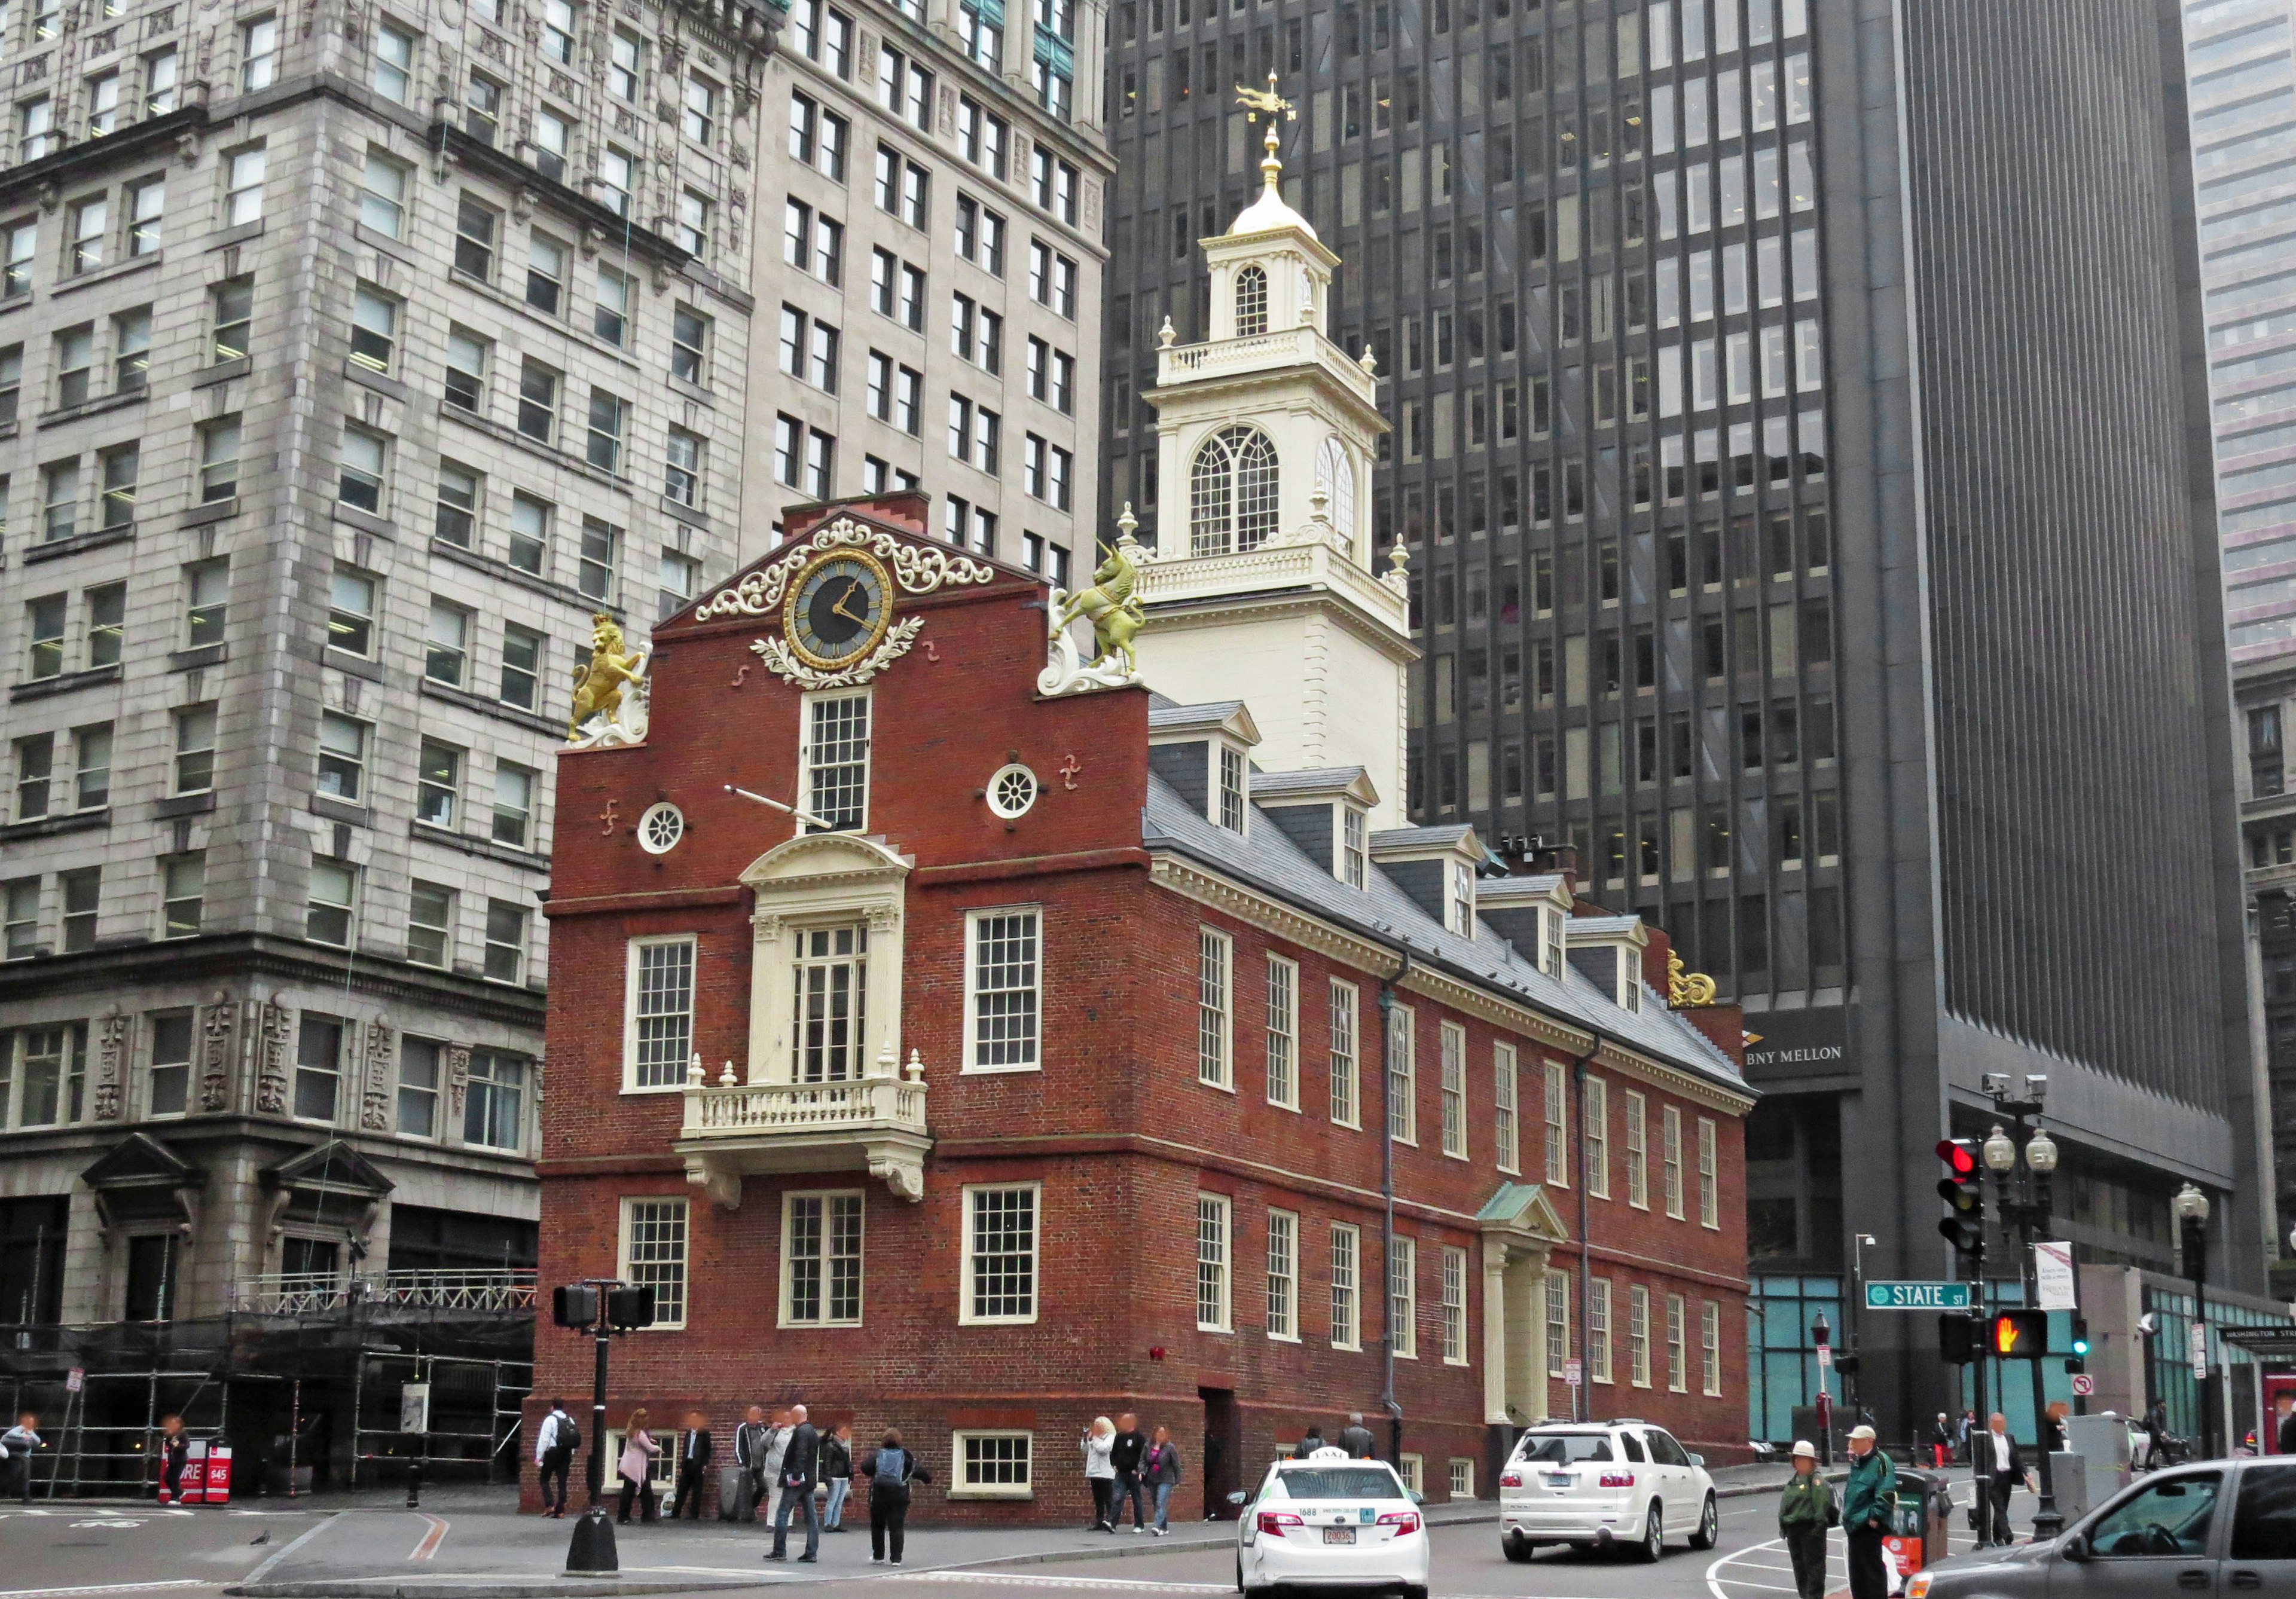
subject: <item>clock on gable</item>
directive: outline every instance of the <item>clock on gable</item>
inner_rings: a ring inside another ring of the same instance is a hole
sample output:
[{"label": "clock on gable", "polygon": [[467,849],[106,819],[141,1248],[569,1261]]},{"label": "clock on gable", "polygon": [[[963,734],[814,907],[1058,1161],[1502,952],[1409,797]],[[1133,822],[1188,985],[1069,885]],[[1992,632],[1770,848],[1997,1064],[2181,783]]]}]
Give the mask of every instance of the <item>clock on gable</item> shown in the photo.
[{"label": "clock on gable", "polygon": [[825,552],[802,566],[790,584],[783,604],[783,632],[790,649],[804,663],[821,672],[839,672],[860,661],[881,644],[891,623],[892,582],[884,566],[870,554],[855,547]]}]

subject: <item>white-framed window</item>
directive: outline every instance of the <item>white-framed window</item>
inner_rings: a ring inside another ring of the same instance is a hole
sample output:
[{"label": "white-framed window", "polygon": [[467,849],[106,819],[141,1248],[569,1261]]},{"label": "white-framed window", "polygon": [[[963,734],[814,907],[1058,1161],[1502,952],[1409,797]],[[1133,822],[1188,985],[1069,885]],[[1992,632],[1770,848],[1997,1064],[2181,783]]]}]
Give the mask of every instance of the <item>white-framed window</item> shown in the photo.
[{"label": "white-framed window", "polygon": [[968,990],[964,1070],[968,1072],[1041,1070],[1042,982],[1041,912],[1035,906],[1014,906],[966,913]]},{"label": "white-framed window", "polygon": [[1368,874],[1367,819],[1365,812],[1356,806],[1344,804],[1340,807],[1341,824],[1341,876],[1347,886],[1360,890],[1366,889]]},{"label": "white-framed window", "polygon": [[1560,1062],[1548,1061],[1545,1068],[1545,1182],[1549,1187],[1566,1188],[1570,1185],[1570,1168],[1567,1135],[1568,1115],[1568,1080],[1565,1067]]},{"label": "white-framed window", "polygon": [[1687,1371],[1685,1341],[1686,1335],[1685,1300],[1681,1294],[1669,1293],[1665,1300],[1666,1371],[1668,1390],[1676,1392],[1686,1391]]},{"label": "white-framed window", "polygon": [[1450,931],[1458,936],[1471,939],[1474,937],[1475,917],[1475,884],[1472,868],[1465,862],[1450,862],[1450,891],[1447,898]]},{"label": "white-framed window", "polygon": [[1407,1490],[1414,1494],[1423,1494],[1423,1456],[1417,1454],[1404,1454],[1399,1458],[1398,1472]]},{"label": "white-framed window", "polygon": [[1247,831],[1247,800],[1245,759],[1242,750],[1221,742],[1214,746],[1217,813],[1212,819],[1226,830],[1241,834]]},{"label": "white-framed window", "polygon": [[1232,972],[1233,942],[1229,936],[1209,928],[1199,929],[1199,1081],[1208,1086],[1232,1090]]},{"label": "white-framed window", "polygon": [[241,24],[242,91],[250,93],[269,86],[276,78],[279,47],[279,32],[277,18],[269,15]]},{"label": "white-framed window", "polygon": [[375,29],[373,51],[373,87],[381,96],[402,105],[407,102],[414,68],[414,39],[409,32],[388,22],[379,22]]},{"label": "white-framed window", "polygon": [[1631,1208],[1648,1210],[1647,1132],[1647,1108],[1644,1095],[1629,1089],[1625,1094],[1625,1151],[1628,1201]]},{"label": "white-framed window", "polygon": [[693,934],[633,938],[627,944],[623,1091],[682,1089],[693,1046],[697,939]]},{"label": "white-framed window", "polygon": [[1683,1182],[1683,1153],[1681,1112],[1677,1106],[1662,1106],[1661,1119],[1662,1145],[1661,1149],[1662,1188],[1665,1213],[1672,1219],[1685,1218],[1685,1193]]},{"label": "white-framed window", "polygon": [[866,826],[870,767],[871,693],[865,689],[857,693],[843,692],[807,694],[799,766],[805,777],[802,808],[836,830],[861,831]]},{"label": "white-framed window", "polygon": [[1385,1078],[1388,1100],[1387,1115],[1389,1136],[1397,1142],[1416,1145],[1415,1086],[1415,1030],[1413,1009],[1398,1004],[1392,1007],[1385,1036]]},{"label": "white-framed window", "polygon": [[1464,1029],[1456,1023],[1447,1021],[1440,1023],[1440,1097],[1442,1152],[1447,1157],[1465,1159],[1468,1152],[1466,1070],[1466,1038]]},{"label": "white-framed window", "polygon": [[462,1136],[466,1144],[515,1151],[525,1147],[525,1093],[529,1060],[505,1051],[480,1049],[471,1054]]},{"label": "white-framed window", "polygon": [[1274,1340],[1299,1342],[1298,1314],[1299,1262],[1298,1257],[1299,1218],[1295,1213],[1270,1209],[1267,1218],[1267,1238],[1266,1300],[1267,1335]]},{"label": "white-framed window", "polygon": [[635,1286],[650,1286],[654,1290],[655,1330],[674,1330],[685,1325],[688,1294],[688,1242],[689,1201],[684,1198],[627,1197],[620,1201],[618,1276]]},{"label": "white-framed window", "polygon": [[1607,1082],[1590,1077],[1584,1083],[1583,1133],[1587,1192],[1592,1198],[1610,1198],[1610,1179],[1608,1158]]},{"label": "white-framed window", "polygon": [[1448,1461],[1448,1476],[1449,1496],[1453,1501],[1472,1500],[1475,1496],[1475,1463],[1472,1458],[1454,1457]]},{"label": "white-framed window", "polygon": [[1357,1048],[1358,991],[1356,985],[1336,978],[1330,980],[1328,1007],[1329,1115],[1333,1124],[1349,1128],[1360,1127],[1358,1056]]},{"label": "white-framed window", "polygon": [[1460,1246],[1444,1245],[1441,1250],[1442,1358],[1447,1365],[1467,1365],[1467,1250]]},{"label": "white-framed window", "polygon": [[1333,1223],[1330,1234],[1329,1315],[1330,1339],[1332,1348],[1354,1351],[1361,1348],[1359,1293],[1361,1261],[1360,1229],[1350,1224]]},{"label": "white-framed window", "polygon": [[150,1051],[146,1078],[145,1113],[153,1118],[178,1116],[187,1112],[194,1054],[194,1013],[189,1010],[156,1013],[150,1018]]},{"label": "white-framed window", "polygon": [[952,1432],[952,1477],[948,1497],[1025,1499],[1033,1497],[1031,1477],[1033,1434],[1026,1431],[967,1430]]},{"label": "white-framed window", "polygon": [[312,941],[347,948],[350,945],[355,919],[357,884],[357,869],[348,865],[328,860],[313,861],[308,885],[306,937]]},{"label": "white-framed window", "polygon": [[1720,1333],[1720,1307],[1715,1300],[1701,1300],[1701,1323],[1702,1393],[1710,1397],[1719,1397],[1723,1391]]},{"label": "white-framed window", "polygon": [[783,1197],[780,1317],[783,1326],[859,1325],[862,1320],[865,1196],[860,1190],[786,1193]]},{"label": "white-framed window", "polygon": [[1648,1288],[1639,1283],[1629,1285],[1628,1341],[1630,1381],[1633,1386],[1645,1388],[1651,1386],[1650,1335],[1650,1299]]},{"label": "white-framed window", "polygon": [[791,986],[792,1008],[791,1074],[791,1082],[848,1081],[860,1078],[866,1073],[868,928],[864,922],[797,929],[791,936]]},{"label": "white-framed window", "polygon": [[1511,1045],[1501,1043],[1494,1046],[1494,1103],[1493,1123],[1497,1169],[1503,1173],[1520,1174],[1520,1141],[1518,1111],[1518,1068],[1516,1049]]},{"label": "white-framed window", "polygon": [[20,1128],[72,1125],[80,1121],[85,1112],[87,1049],[86,1023],[74,1022],[19,1029],[12,1034],[0,1034],[0,1126]]},{"label": "white-framed window", "polygon": [[1611,1337],[1611,1283],[1608,1278],[1593,1278],[1589,1285],[1587,1380],[1593,1382],[1609,1383],[1613,1382]]},{"label": "white-framed window", "polygon": [[1416,1250],[1414,1239],[1398,1236],[1392,1239],[1387,1264],[1390,1332],[1397,1358],[1417,1358],[1416,1329]]},{"label": "white-framed window", "polygon": [[396,1094],[396,1126],[401,1136],[433,1139],[439,1135],[439,1099],[443,1078],[442,1065],[443,1046],[435,1041],[402,1034]]},{"label": "white-framed window", "polygon": [[1232,1332],[1232,1202],[1227,1196],[1198,1193],[1196,1205],[1197,1232],[1197,1275],[1196,1319],[1199,1331]]},{"label": "white-framed window", "polygon": [[1710,1229],[1719,1228],[1718,1169],[1717,1124],[1712,1119],[1701,1117],[1698,1122],[1698,1194],[1701,1226]]},{"label": "white-framed window", "polygon": [[299,1017],[296,1060],[291,1087],[293,1116],[299,1119],[332,1124],[338,1112],[347,1028],[341,1021],[307,1011]]},{"label": "white-framed window", "polygon": [[1266,1021],[1267,1100],[1272,1104],[1295,1111],[1300,1108],[1298,1059],[1298,1004],[1299,971],[1296,962],[1271,954],[1267,958]]},{"label": "white-framed window", "polygon": [[1567,1271],[1549,1270],[1545,1280],[1545,1312],[1546,1325],[1547,1371],[1550,1378],[1562,1379],[1566,1374],[1565,1363],[1570,1353],[1571,1330],[1571,1280]]},{"label": "white-framed window", "polygon": [[1042,1184],[966,1186],[964,1190],[964,1226],[960,1324],[970,1324],[1034,1323],[1037,1316],[1037,1279],[1038,1226]]}]

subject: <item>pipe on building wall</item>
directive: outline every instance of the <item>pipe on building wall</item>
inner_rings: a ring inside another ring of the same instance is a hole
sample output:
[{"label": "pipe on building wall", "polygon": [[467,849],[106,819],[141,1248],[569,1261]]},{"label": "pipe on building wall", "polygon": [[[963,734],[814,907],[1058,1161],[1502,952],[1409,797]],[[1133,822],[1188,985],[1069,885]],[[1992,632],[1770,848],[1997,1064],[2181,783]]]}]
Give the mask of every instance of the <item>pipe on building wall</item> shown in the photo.
[{"label": "pipe on building wall", "polygon": [[1566,1112],[1564,1132],[1569,1138],[1571,1116],[1578,1118],[1576,1175],[1578,1215],[1579,1290],[1578,1343],[1580,1376],[1573,1393],[1573,1420],[1585,1421],[1590,1414],[1591,1350],[1591,1250],[1588,1234],[1591,1221],[1587,1139],[1585,1136],[1586,1087],[1588,1064],[1606,1041],[1599,1032],[1594,1032],[1587,1054],[1574,1058],[1572,1078],[1573,1104]]},{"label": "pipe on building wall", "polygon": [[1412,958],[1407,947],[1392,947],[1399,961],[1396,972],[1382,980],[1378,1002],[1381,1022],[1380,1074],[1382,1177],[1383,1216],[1382,1303],[1383,1389],[1382,1404],[1389,1421],[1390,1464],[1400,1473],[1403,1412],[1396,1390],[1394,1304],[1391,1288],[1391,1262],[1395,1234],[1394,1146],[1390,1100],[1391,1086],[1392,1021],[1396,986],[1412,971]]}]

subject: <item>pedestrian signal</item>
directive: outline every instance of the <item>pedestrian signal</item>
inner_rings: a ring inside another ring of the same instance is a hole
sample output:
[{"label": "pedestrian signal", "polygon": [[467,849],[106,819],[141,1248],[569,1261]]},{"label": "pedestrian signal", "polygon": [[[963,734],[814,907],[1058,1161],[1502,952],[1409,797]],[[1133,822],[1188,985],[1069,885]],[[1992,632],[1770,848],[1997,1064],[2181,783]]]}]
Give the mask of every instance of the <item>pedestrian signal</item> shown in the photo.
[{"label": "pedestrian signal", "polygon": [[572,1284],[555,1287],[553,1297],[554,1321],[558,1326],[587,1330],[598,1318],[598,1288],[590,1284]]},{"label": "pedestrian signal", "polygon": [[1995,1357],[2027,1359],[2040,1357],[2047,1353],[2047,1312],[2035,1310],[1994,1312],[1988,1324],[1987,1348]]},{"label": "pedestrian signal", "polygon": [[1939,1316],[1939,1348],[1942,1359],[1948,1364],[1968,1365],[1976,1359],[1976,1334],[1978,1324],[1974,1318],[1964,1313],[1949,1312]]}]

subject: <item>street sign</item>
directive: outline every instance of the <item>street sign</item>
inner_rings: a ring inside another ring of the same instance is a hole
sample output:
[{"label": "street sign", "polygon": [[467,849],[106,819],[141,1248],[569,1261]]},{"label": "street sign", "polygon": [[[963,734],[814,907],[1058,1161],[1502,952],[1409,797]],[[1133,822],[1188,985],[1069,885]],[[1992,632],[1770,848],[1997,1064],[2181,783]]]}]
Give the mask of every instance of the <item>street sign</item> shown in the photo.
[{"label": "street sign", "polygon": [[1829,1369],[1833,1365],[1833,1349],[1828,1345],[1818,1345],[1816,1351],[1817,1365],[1821,1370]]},{"label": "street sign", "polygon": [[1577,1388],[1582,1384],[1582,1363],[1578,1357],[1570,1357],[1565,1360],[1564,1378],[1567,1387]]},{"label": "street sign", "polygon": [[2205,1326],[2196,1321],[2188,1327],[2188,1351],[2192,1373],[2196,1379],[2205,1379],[2208,1374],[2207,1335]]},{"label": "street sign", "polygon": [[2045,1310],[2075,1310],[2078,1307],[2072,1243],[2065,1242],[2037,1242],[2033,1246],[2037,1290],[2036,1307]]},{"label": "street sign", "polygon": [[2093,1375],[2084,1373],[2074,1374],[2071,1378],[2071,1390],[2075,1396],[2085,1398],[2094,1396],[2096,1382]]},{"label": "street sign", "polygon": [[70,1393],[78,1393],[83,1390],[85,1377],[85,1368],[75,1366],[69,1370],[66,1381],[66,1390]]},{"label": "street sign", "polygon": [[1966,1283],[1913,1281],[1890,1282],[1876,1281],[1865,1283],[1865,1307],[1871,1310],[1936,1310],[1965,1309],[1971,1307],[1970,1287]]}]

